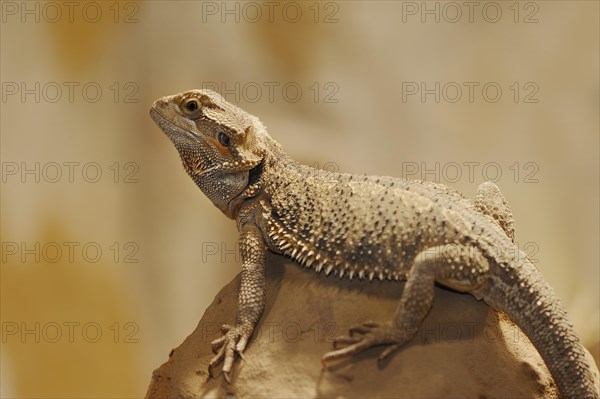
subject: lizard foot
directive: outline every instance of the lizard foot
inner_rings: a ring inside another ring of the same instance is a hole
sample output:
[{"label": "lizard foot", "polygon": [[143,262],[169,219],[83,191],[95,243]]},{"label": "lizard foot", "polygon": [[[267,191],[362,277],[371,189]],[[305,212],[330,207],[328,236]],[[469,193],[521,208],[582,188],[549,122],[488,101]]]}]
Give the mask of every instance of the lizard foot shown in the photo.
[{"label": "lizard foot", "polygon": [[378,363],[384,360],[391,354],[407,341],[403,338],[401,332],[391,325],[382,325],[372,322],[365,322],[363,324],[351,327],[349,331],[349,335],[336,338],[333,343],[335,350],[327,353],[322,357],[321,361],[324,367],[329,362],[340,359],[349,357],[359,353],[373,346],[388,345],[378,358]]},{"label": "lizard foot", "polygon": [[242,353],[246,346],[252,333],[252,329],[245,328],[242,326],[223,325],[221,328],[223,336],[211,342],[213,352],[215,355],[211,360],[208,367],[209,375],[214,378],[215,376],[214,370],[216,366],[223,362],[223,366],[222,370],[225,380],[231,384],[231,379],[230,375],[234,361],[236,353],[244,360]]}]

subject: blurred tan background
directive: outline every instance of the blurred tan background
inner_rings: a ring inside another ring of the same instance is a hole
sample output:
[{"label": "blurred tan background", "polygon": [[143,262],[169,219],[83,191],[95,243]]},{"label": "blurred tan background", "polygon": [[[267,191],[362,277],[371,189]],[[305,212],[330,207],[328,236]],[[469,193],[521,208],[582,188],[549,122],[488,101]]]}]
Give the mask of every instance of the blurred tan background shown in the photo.
[{"label": "blurred tan background", "polygon": [[447,183],[473,198],[477,184],[494,177],[513,208],[519,245],[532,257],[563,300],[582,339],[599,361],[599,3],[594,1],[474,2],[469,7],[463,2],[274,2],[270,4],[229,2],[53,2],[1,2],[1,150],[2,172],[1,209],[1,397],[54,398],[143,397],[152,371],[167,359],[169,351],[190,334],[213,297],[238,271],[235,224],[223,217],[185,175],[175,150],[148,116],[149,107],[156,98],[194,88],[215,88],[264,121],[273,137],[294,157],[312,165],[351,172],[421,178]]}]

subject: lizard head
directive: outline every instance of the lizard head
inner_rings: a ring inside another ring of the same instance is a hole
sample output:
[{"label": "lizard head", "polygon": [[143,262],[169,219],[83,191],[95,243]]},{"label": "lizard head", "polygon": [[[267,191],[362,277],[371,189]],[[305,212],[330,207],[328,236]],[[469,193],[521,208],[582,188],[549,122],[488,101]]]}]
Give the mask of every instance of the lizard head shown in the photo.
[{"label": "lizard head", "polygon": [[150,111],[151,116],[155,122],[173,143],[180,155],[184,168],[197,185],[214,204],[230,218],[235,217],[243,199],[256,195],[258,187],[264,154],[264,147],[268,137],[264,126],[259,119],[224,100],[219,94],[209,90],[191,90],[177,95],[167,96],[155,101]]}]

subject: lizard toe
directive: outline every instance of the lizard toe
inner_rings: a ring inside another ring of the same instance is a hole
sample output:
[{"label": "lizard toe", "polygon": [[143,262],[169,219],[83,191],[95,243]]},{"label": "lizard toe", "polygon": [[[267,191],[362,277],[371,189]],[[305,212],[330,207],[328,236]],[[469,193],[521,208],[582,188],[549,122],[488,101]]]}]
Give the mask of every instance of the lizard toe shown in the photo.
[{"label": "lizard toe", "polygon": [[401,347],[401,344],[397,343],[396,344],[392,344],[385,348],[379,356],[378,359],[378,363],[380,363],[384,362],[387,358]]},{"label": "lizard toe", "polygon": [[353,326],[349,329],[349,333],[351,337],[355,334],[366,334],[375,329],[380,328],[379,324],[369,321],[359,325]]},{"label": "lizard toe", "polygon": [[223,346],[226,340],[226,337],[224,336],[221,337],[212,341],[211,344],[212,350],[215,354],[219,352],[219,351]]},{"label": "lizard toe", "polygon": [[369,340],[359,339],[359,341],[352,344],[343,348],[328,352],[322,357],[321,361],[324,366],[329,362],[349,357],[355,354],[359,353],[373,345],[367,341]]},{"label": "lizard toe", "polygon": [[333,340],[333,345],[334,349],[338,349],[338,348],[347,346],[355,343],[361,340],[361,338],[359,337],[345,336],[340,336],[342,337],[338,337]]},{"label": "lizard toe", "polygon": [[[389,325],[382,326],[369,322],[355,328],[350,329],[350,336],[346,337],[339,337],[334,340],[334,350],[325,354],[322,358],[322,364],[326,365],[328,362],[348,357],[359,353],[374,346],[385,345],[390,345],[382,353],[379,357],[378,361],[382,361],[399,348],[405,341],[396,329]],[[361,334],[361,337],[352,336],[352,332]],[[339,349],[339,344],[348,346]]]},{"label": "lizard toe", "polygon": [[215,377],[216,374],[214,373],[215,369],[215,367],[223,361],[225,353],[225,350],[224,345],[216,354],[211,360],[209,363],[208,372],[211,377]]}]

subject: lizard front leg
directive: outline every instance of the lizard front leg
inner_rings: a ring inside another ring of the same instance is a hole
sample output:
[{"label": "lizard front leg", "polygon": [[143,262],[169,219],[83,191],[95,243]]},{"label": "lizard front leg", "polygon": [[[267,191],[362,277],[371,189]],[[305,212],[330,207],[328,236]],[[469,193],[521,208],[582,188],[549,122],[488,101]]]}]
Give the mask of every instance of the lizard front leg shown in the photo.
[{"label": "lizard front leg", "polygon": [[416,258],[406,284],[398,307],[393,322],[381,325],[371,322],[367,322],[351,328],[349,336],[341,337],[333,341],[336,349],[340,344],[348,346],[330,352],[321,357],[324,365],[330,361],[351,356],[375,345],[390,345],[380,354],[378,361],[383,360],[401,346],[412,339],[432,306],[434,295],[434,284],[437,282],[450,288],[463,292],[470,292],[478,288],[486,281],[489,270],[489,264],[479,249],[473,246],[451,244],[431,248],[420,253]]},{"label": "lizard front leg", "polygon": [[209,363],[209,373],[212,377],[214,367],[223,362],[223,373],[227,382],[230,382],[230,376],[236,353],[241,356],[265,307],[265,265],[266,248],[260,234],[254,226],[243,228],[240,232],[240,250],[242,261],[241,284],[239,293],[237,314],[235,326],[222,325],[223,336],[213,341],[212,346],[215,355]]}]

